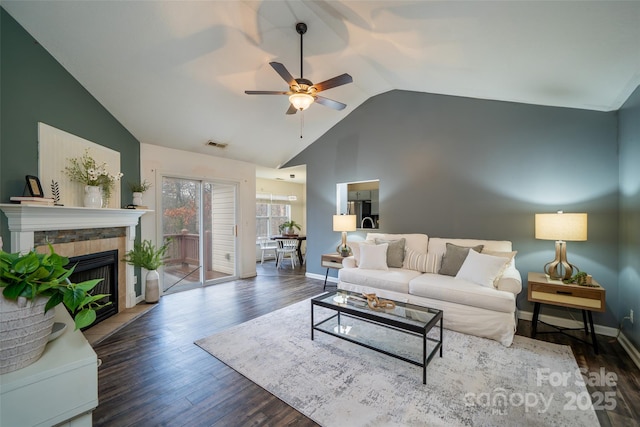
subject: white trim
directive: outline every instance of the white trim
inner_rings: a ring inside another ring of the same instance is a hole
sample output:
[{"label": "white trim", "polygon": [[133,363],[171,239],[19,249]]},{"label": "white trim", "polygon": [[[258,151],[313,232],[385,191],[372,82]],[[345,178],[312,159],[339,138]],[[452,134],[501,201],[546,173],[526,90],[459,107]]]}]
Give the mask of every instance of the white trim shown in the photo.
[{"label": "white trim", "polygon": [[[148,212],[154,212],[149,210],[127,209],[92,208],[57,206],[29,206],[17,204],[0,204],[0,210],[4,211],[8,219],[8,227],[11,233],[11,252],[27,253],[34,248],[34,231],[105,228],[112,227],[122,227],[126,228],[125,252],[130,251],[133,247],[136,234],[136,226],[141,216]],[[125,272],[126,282],[126,297],[125,308],[130,308],[136,305],[138,299],[135,294],[134,267],[127,263]]]},{"label": "white trim", "polygon": [[[583,323],[580,321],[542,314],[539,316],[539,320],[546,323],[560,327],[569,328],[579,328],[583,327]],[[618,336],[618,329],[610,327],[594,324],[594,329],[597,334],[613,337]],[[532,321],[533,317],[533,313],[525,311],[519,311],[518,314],[519,319]]]},{"label": "white trim", "polygon": [[639,369],[640,369],[640,352],[622,332],[619,336],[618,341]]},{"label": "white trim", "polygon": [[[320,274],[305,272],[305,276],[309,278],[316,279],[320,280],[324,282],[325,278],[325,274]],[[330,283],[338,283],[338,278],[336,277],[328,276],[327,278],[327,282]]]}]

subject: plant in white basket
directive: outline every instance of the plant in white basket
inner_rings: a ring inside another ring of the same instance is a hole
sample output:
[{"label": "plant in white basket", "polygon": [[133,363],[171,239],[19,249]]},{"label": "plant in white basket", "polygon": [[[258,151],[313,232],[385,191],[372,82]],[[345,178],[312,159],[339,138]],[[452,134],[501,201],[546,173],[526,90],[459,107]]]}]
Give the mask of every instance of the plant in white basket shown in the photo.
[{"label": "plant in white basket", "polygon": [[107,295],[101,294],[91,296],[90,292],[102,279],[95,279],[75,284],[68,279],[76,267],[64,268],[70,260],[55,253],[53,247],[49,244],[50,254],[42,254],[32,251],[26,254],[5,252],[0,249],[0,287],[2,291],[0,298],[0,373],[6,373],[29,365],[37,360],[43,352],[52,329],[54,317],[52,308],[60,304],[64,305],[74,318],[76,329],[83,328],[93,323],[96,318],[96,310],[107,305],[101,302]]},{"label": "plant in white basket", "polygon": [[81,157],[67,159],[71,165],[65,167],[64,172],[72,181],[78,182],[88,186],[96,186],[101,188],[104,196],[107,201],[110,197],[115,183],[121,179],[123,175],[121,172],[115,173],[108,172],[108,166],[106,162],[98,163],[90,154],[90,149],[86,149]]}]

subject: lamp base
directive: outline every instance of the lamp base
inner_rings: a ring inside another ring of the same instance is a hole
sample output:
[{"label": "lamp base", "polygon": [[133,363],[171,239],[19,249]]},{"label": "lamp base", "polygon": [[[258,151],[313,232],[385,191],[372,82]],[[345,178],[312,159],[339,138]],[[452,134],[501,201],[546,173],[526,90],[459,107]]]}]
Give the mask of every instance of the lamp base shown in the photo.
[{"label": "lamp base", "polygon": [[574,271],[578,272],[580,271],[578,267],[568,262],[566,256],[566,242],[562,241],[556,241],[555,251],[555,259],[544,266],[544,271],[551,279],[558,280],[566,280],[571,279]]},{"label": "lamp base", "polygon": [[350,247],[348,245],[344,245],[344,247],[342,244],[336,247],[336,252],[342,256],[343,257],[347,257],[351,255],[352,255],[352,251]]}]

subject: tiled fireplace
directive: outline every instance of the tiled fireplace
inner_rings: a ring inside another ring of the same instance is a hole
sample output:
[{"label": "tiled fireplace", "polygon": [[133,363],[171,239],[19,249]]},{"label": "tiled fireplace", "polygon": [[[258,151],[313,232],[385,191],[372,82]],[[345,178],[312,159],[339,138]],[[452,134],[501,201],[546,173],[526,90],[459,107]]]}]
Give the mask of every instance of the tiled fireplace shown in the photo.
[{"label": "tiled fireplace", "polygon": [[118,250],[117,280],[118,284],[118,310],[122,310],[135,306],[136,302],[134,268],[120,260],[128,250],[132,249],[139,217],[146,211],[122,209],[95,209],[79,207],[39,206],[27,206],[11,204],[0,204],[0,210],[4,211],[8,219],[11,238],[10,249],[5,241],[4,250],[14,252],[27,252],[34,248],[39,252],[48,252],[47,240],[52,244],[58,254],[71,258],[108,251]]}]

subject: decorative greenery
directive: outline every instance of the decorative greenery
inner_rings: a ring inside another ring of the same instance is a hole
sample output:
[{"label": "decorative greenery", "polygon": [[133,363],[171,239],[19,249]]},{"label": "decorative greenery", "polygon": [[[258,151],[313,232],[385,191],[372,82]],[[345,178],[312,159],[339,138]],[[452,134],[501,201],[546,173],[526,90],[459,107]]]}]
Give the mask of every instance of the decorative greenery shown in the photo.
[{"label": "decorative greenery", "polygon": [[141,183],[137,183],[129,182],[129,187],[132,192],[138,192],[143,193],[149,189],[153,185],[146,180],[145,180]]},{"label": "decorative greenery", "polygon": [[158,269],[162,265],[164,264],[164,258],[171,240],[167,240],[159,249],[149,240],[144,240],[141,244],[135,243],[134,248],[128,252],[122,260],[123,261],[131,265],[144,268],[150,271]]},{"label": "decorative greenery", "polygon": [[297,223],[293,220],[289,220],[291,221],[287,221],[279,225],[279,231],[282,232],[287,229],[291,229],[295,228],[299,230],[301,229],[301,228],[300,224]]},{"label": "decorative greenery", "polygon": [[98,164],[94,158],[90,155],[90,149],[86,148],[84,154],[79,158],[69,158],[70,165],[66,167],[64,171],[69,177],[73,181],[79,182],[86,185],[93,186],[101,186],[105,198],[109,200],[115,182],[119,181],[124,174],[120,173],[113,174],[107,171],[108,166],[105,162]]},{"label": "decorative greenery", "polygon": [[55,254],[53,247],[49,244],[50,254],[40,254],[32,251],[27,254],[9,253],[0,250],[0,287],[4,288],[2,294],[7,300],[17,300],[22,297],[32,301],[39,296],[49,298],[45,306],[45,313],[62,302],[74,317],[76,330],[93,324],[96,318],[95,310],[112,303],[102,304],[98,302],[107,296],[106,294],[91,295],[89,292],[103,279],[95,279],[75,284],[70,282],[68,278],[74,271],[75,266],[68,269],[64,268],[69,262],[68,258]]},{"label": "decorative greenery", "polygon": [[58,205],[60,201],[60,197],[59,184],[57,181],[52,180],[51,182],[51,186],[52,196],[54,200],[54,204]]},{"label": "decorative greenery", "polygon": [[571,284],[586,285],[587,283],[587,276],[588,276],[586,272],[579,272],[569,279],[565,279],[564,278],[563,283],[567,284]]}]

